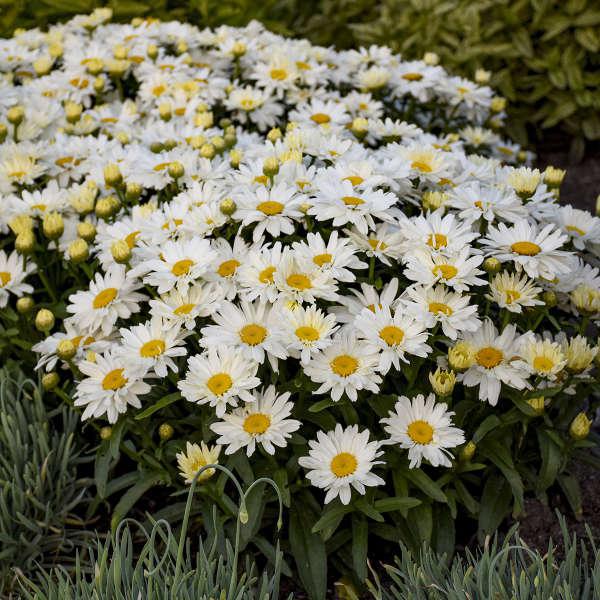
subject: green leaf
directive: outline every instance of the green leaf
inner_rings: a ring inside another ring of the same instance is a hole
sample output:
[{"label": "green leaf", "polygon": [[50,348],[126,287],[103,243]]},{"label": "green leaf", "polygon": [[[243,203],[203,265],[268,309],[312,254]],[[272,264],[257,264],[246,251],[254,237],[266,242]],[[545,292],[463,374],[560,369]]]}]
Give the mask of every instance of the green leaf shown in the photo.
[{"label": "green leaf", "polygon": [[318,413],[339,403],[330,398],[326,398],[322,400],[312,404],[308,409],[309,412],[314,413]]},{"label": "green leaf", "polygon": [[421,501],[412,497],[389,497],[378,500],[374,503],[374,508],[381,513],[397,511],[404,511],[419,505]]},{"label": "green leaf", "polygon": [[357,514],[353,514],[352,519],[352,552],[353,568],[359,580],[363,583],[367,578],[368,573],[367,568],[368,540],[368,524],[366,518]]},{"label": "green leaf", "polygon": [[106,489],[108,474],[113,458],[110,453],[109,440],[102,442],[96,454],[94,470],[94,479],[98,496],[101,498],[106,498]]},{"label": "green leaf", "polygon": [[130,510],[146,491],[161,481],[163,476],[159,473],[151,472],[141,472],[138,482],[123,495],[115,507],[111,519],[111,530],[114,532],[120,521],[127,515]]},{"label": "green leaf", "polygon": [[543,492],[555,482],[561,466],[562,460],[562,450],[546,433],[544,429],[537,429],[537,436],[542,460],[542,464],[536,482],[536,494]]},{"label": "green leaf", "polygon": [[561,474],[557,478],[559,484],[576,518],[580,520],[582,516],[583,512],[581,493],[579,483],[576,478],[571,475]]},{"label": "green leaf", "polygon": [[322,536],[325,541],[331,537],[339,525],[343,516],[353,511],[352,505],[344,505],[337,500],[325,507],[323,514],[314,525],[311,532],[316,533],[323,532]]},{"label": "green leaf", "polygon": [[445,494],[436,482],[435,482],[427,475],[419,469],[406,469],[404,472],[406,478],[410,480],[417,488],[436,501],[445,503],[447,502],[447,498]]},{"label": "green leaf", "polygon": [[479,443],[489,432],[498,427],[502,424],[499,418],[495,415],[490,415],[481,423],[475,432],[472,437],[474,443]]},{"label": "green leaf", "polygon": [[512,497],[511,489],[506,480],[500,474],[489,477],[485,484],[481,500],[478,527],[478,535],[480,543],[482,543],[486,535],[492,535],[497,529],[507,515],[509,514]]},{"label": "green leaf", "polygon": [[135,420],[141,420],[146,418],[165,407],[181,399],[181,392],[174,392],[162,397],[161,399],[151,406],[142,411],[135,416]]}]

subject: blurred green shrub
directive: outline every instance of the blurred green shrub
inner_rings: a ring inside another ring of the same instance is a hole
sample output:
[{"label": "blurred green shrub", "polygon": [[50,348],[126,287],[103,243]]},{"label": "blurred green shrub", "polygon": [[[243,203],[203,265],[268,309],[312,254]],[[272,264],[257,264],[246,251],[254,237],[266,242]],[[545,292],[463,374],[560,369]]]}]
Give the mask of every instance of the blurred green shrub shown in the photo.
[{"label": "blurred green shrub", "polygon": [[76,548],[84,547],[93,535],[83,529],[84,524],[74,513],[83,512],[86,499],[86,481],[77,478],[77,466],[81,459],[80,452],[74,443],[74,434],[78,426],[78,415],[65,406],[51,413],[45,409],[39,388],[18,370],[5,368],[0,370],[0,598],[14,586],[15,573],[33,574],[41,567],[49,567],[59,563],[72,564]]},{"label": "blurred green shrub", "polygon": [[558,126],[574,138],[573,151],[581,156],[586,140],[600,140],[600,5],[597,0],[449,0],[267,0],[256,2],[245,0],[113,0],[107,3],[94,0],[0,0],[0,36],[7,36],[17,27],[36,27],[90,11],[103,3],[113,8],[116,20],[126,20],[140,16],[187,20],[200,25],[213,26],[221,24],[242,25],[256,18],[278,33],[305,36],[315,43],[345,47],[375,43],[388,45],[408,58],[421,58],[425,52],[438,52],[445,66],[471,78],[478,67],[492,71],[492,82],[510,101],[510,133],[523,144],[533,132]]}]

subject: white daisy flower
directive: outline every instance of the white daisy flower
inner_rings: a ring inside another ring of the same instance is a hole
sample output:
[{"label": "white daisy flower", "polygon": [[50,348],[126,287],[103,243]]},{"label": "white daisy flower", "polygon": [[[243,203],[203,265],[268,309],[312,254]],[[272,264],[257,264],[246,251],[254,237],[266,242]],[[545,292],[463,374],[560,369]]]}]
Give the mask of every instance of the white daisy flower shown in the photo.
[{"label": "white daisy flower", "polygon": [[32,293],[34,290],[32,286],[24,282],[25,278],[36,271],[36,266],[34,262],[28,261],[14,250],[9,256],[4,250],[0,250],[0,308],[4,308],[8,302],[9,294],[13,294],[18,297],[20,297],[27,293]]},{"label": "white daisy flower", "polygon": [[[191,484],[199,470],[208,465],[217,464],[222,446],[216,445],[211,448],[206,443],[202,441],[200,445],[187,441],[185,452],[177,453],[176,458],[181,476],[187,484]],[[197,481],[202,482],[213,476],[215,472],[215,468],[209,468],[202,472]]]},{"label": "white daisy flower", "polygon": [[96,356],[94,361],[84,360],[79,363],[78,368],[85,377],[77,384],[74,399],[74,406],[86,406],[81,418],[85,420],[91,417],[98,418],[105,415],[111,425],[116,422],[120,414],[126,413],[128,405],[138,408],[142,407],[139,396],[146,394],[151,390],[151,386],[144,382],[145,367],[141,364],[129,363],[125,365],[121,356],[110,352]]},{"label": "white daisy flower", "polygon": [[448,449],[458,446],[465,442],[464,432],[452,424],[453,411],[448,411],[447,403],[436,403],[434,394],[430,394],[427,398],[420,394],[411,399],[405,396],[400,396],[393,410],[388,417],[380,420],[389,436],[389,443],[396,444],[403,448],[408,450],[409,465],[411,469],[420,467],[424,458],[434,467],[440,466],[451,467],[452,455]]},{"label": "white daisy flower", "polygon": [[375,231],[371,231],[364,235],[358,231],[354,230],[344,230],[356,247],[366,253],[369,258],[374,257],[381,261],[384,265],[392,266],[390,259],[398,260],[401,256],[403,252],[404,235],[398,229],[393,229],[391,225],[385,223],[376,225]]},{"label": "white daisy flower", "polygon": [[261,445],[268,454],[275,455],[275,447],[285,447],[293,432],[300,428],[302,422],[290,418],[293,406],[292,402],[288,401],[290,396],[289,392],[277,396],[275,387],[271,385],[261,393],[254,393],[254,401],[230,413],[223,415],[222,421],[214,423],[209,427],[220,436],[217,440],[218,444],[227,446],[225,453],[232,454],[241,448],[245,447],[247,456],[251,456],[255,451],[257,445]]},{"label": "white daisy flower", "polygon": [[202,354],[193,356],[188,359],[188,369],[185,379],[178,381],[178,387],[188,401],[200,404],[207,404],[216,409],[217,416],[221,417],[225,412],[228,405],[236,407],[239,399],[245,402],[253,402],[255,397],[248,391],[260,385],[260,379],[256,377],[258,366],[257,362],[246,357],[241,350],[222,345],[215,345],[210,347]]},{"label": "white daisy flower", "polygon": [[251,302],[257,299],[268,301],[272,303],[277,299],[279,292],[274,281],[274,275],[283,258],[281,242],[276,242],[271,246],[264,246],[259,249],[250,249],[245,260],[239,268],[238,282],[241,288],[240,294],[246,301]]},{"label": "white daisy flower", "polygon": [[309,440],[309,455],[298,459],[299,465],[308,470],[307,477],[313,486],[326,490],[325,505],[338,496],[343,505],[349,504],[353,487],[359,494],[364,495],[367,487],[384,485],[384,480],[372,472],[373,467],[384,462],[376,460],[383,453],[379,448],[380,444],[376,441],[369,441],[369,430],[359,431],[357,425],[350,426],[345,429],[338,423],[335,429],[326,433],[321,431],[317,432],[317,440]]},{"label": "white daisy flower", "polygon": [[564,368],[567,364],[567,360],[559,343],[548,339],[537,339],[535,335],[530,332],[524,335],[520,350],[520,355],[533,374],[553,381]]},{"label": "white daisy flower", "polygon": [[555,214],[551,218],[556,224],[571,240],[576,249],[582,251],[588,247],[596,244],[600,244],[600,218],[594,216],[587,211],[577,209],[569,205],[565,206],[557,207]]},{"label": "white daisy flower", "polygon": [[497,304],[500,308],[504,308],[515,313],[521,313],[523,307],[530,307],[545,304],[537,298],[543,290],[535,285],[525,274],[511,273],[505,271],[496,275],[489,285],[490,294],[486,294],[486,298]]}]

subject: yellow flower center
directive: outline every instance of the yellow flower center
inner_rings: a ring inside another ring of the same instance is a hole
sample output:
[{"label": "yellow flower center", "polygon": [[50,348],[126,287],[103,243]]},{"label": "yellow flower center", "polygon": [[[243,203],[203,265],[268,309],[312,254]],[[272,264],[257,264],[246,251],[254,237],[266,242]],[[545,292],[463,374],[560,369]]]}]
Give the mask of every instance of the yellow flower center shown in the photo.
[{"label": "yellow flower center", "polygon": [[127,384],[128,380],[123,376],[124,370],[123,368],[118,368],[112,370],[105,375],[102,381],[102,386],[104,390],[116,390],[121,388]]},{"label": "yellow flower center", "polygon": [[546,356],[536,356],[533,361],[533,366],[536,371],[542,373],[548,373],[554,368],[555,364],[551,359]]},{"label": "yellow flower center", "polygon": [[165,342],[159,339],[155,339],[147,342],[142,345],[140,349],[140,356],[147,358],[152,358],[156,357],[160,355],[164,352],[165,348]]},{"label": "yellow flower center", "polygon": [[408,81],[419,81],[423,79],[423,75],[419,73],[416,73],[412,72],[410,73],[406,73],[401,77],[404,79]]},{"label": "yellow flower center", "polygon": [[444,234],[438,233],[428,235],[427,245],[435,249],[439,249],[447,246],[448,240]]},{"label": "yellow flower center", "polygon": [[329,123],[331,120],[330,116],[326,114],[322,113],[316,113],[311,116],[310,119],[317,124],[321,125],[324,124]]},{"label": "yellow flower center", "polygon": [[242,342],[246,344],[251,346],[255,346],[261,343],[266,339],[267,335],[267,329],[260,325],[256,324],[248,324],[239,331],[239,335]]},{"label": "yellow flower center", "polygon": [[220,396],[228,391],[232,387],[233,383],[232,379],[229,374],[225,373],[217,373],[209,378],[206,384],[210,391],[215,395]]},{"label": "yellow flower center", "polygon": [[236,271],[238,266],[240,266],[240,262],[234,259],[230,259],[220,264],[217,270],[218,274],[222,277],[230,277],[234,275]]},{"label": "yellow flower center", "polygon": [[301,326],[295,330],[295,333],[298,338],[303,341],[308,341],[312,342],[318,340],[320,336],[318,331],[316,328],[309,326]]},{"label": "yellow flower center", "polygon": [[330,467],[335,476],[341,478],[351,475],[356,471],[358,464],[356,457],[352,454],[347,452],[343,452],[335,455],[330,464]]},{"label": "yellow flower center", "polygon": [[275,201],[269,200],[271,201],[267,201],[259,203],[256,208],[263,213],[268,216],[273,216],[282,213],[284,206],[282,203]]},{"label": "yellow flower center", "polygon": [[425,445],[429,444],[433,439],[433,435],[434,431],[432,427],[428,422],[421,420],[415,420],[407,427],[407,434],[415,443]]},{"label": "yellow flower center", "polygon": [[190,259],[183,259],[178,261],[172,266],[171,271],[175,276],[179,277],[188,274],[190,268],[194,265],[194,261]]},{"label": "yellow flower center", "polygon": [[11,277],[12,277],[11,273],[6,271],[0,271],[0,287],[4,287],[5,286],[11,281]]},{"label": "yellow flower center", "polygon": [[385,250],[388,246],[384,242],[377,239],[369,239],[368,242],[370,247],[374,250]]},{"label": "yellow flower center", "polygon": [[515,253],[521,255],[530,256],[534,256],[538,254],[541,250],[540,246],[532,242],[526,241],[522,241],[520,242],[516,242],[511,245],[511,250]]},{"label": "yellow flower center", "polygon": [[417,170],[418,170],[424,173],[428,173],[432,172],[432,168],[428,163],[421,161],[416,160],[411,163],[411,168]]},{"label": "yellow flower center", "polygon": [[379,337],[389,346],[395,346],[402,343],[404,338],[404,334],[403,330],[395,326],[386,326],[379,331]]},{"label": "yellow flower center", "polygon": [[166,90],[166,86],[161,84],[156,86],[152,89],[152,94],[156,97],[157,97],[163,94]]},{"label": "yellow flower center", "polygon": [[264,284],[273,283],[274,279],[274,274],[277,268],[273,266],[268,266],[259,273],[259,281]]},{"label": "yellow flower center", "polygon": [[349,181],[352,185],[352,186],[356,186],[361,184],[365,180],[360,176],[356,175],[352,175],[344,178],[343,180]]},{"label": "yellow flower center", "polygon": [[141,231],[134,231],[127,235],[124,239],[130,249],[133,249],[135,245],[137,237],[139,236],[140,232]]},{"label": "yellow flower center", "polygon": [[178,307],[173,311],[175,315],[180,316],[189,314],[195,306],[195,304],[191,303],[187,303],[183,304]]},{"label": "yellow flower center", "polygon": [[254,177],[254,181],[255,183],[259,183],[263,185],[266,185],[268,181],[268,177],[267,176],[263,174],[264,175],[258,175]]},{"label": "yellow flower center", "polygon": [[333,258],[331,254],[327,253],[323,253],[313,257],[313,261],[317,266],[321,267],[327,263],[331,263],[332,259]]},{"label": "yellow flower center", "polygon": [[444,264],[436,265],[432,270],[433,274],[440,277],[440,278],[445,280],[449,280],[456,276],[458,272],[458,269],[452,265]]},{"label": "yellow flower center", "polygon": [[495,367],[501,363],[503,359],[503,352],[493,347],[483,347],[476,353],[475,358],[477,363],[485,368],[490,369]]},{"label": "yellow flower center", "polygon": [[567,225],[565,228],[567,231],[574,232],[581,236],[583,236],[587,233],[585,231],[578,227],[573,225]]},{"label": "yellow flower center", "polygon": [[303,274],[299,273],[295,273],[287,276],[286,282],[289,286],[295,289],[302,291],[312,288],[312,283],[309,277]]},{"label": "yellow flower center", "polygon": [[262,413],[254,413],[247,416],[244,421],[243,427],[246,432],[251,435],[257,435],[264,434],[268,429],[271,423],[271,419],[269,415]]},{"label": "yellow flower center", "polygon": [[518,300],[521,296],[520,292],[516,290],[506,290],[505,292],[506,300],[506,304],[511,304]]},{"label": "yellow flower center", "polygon": [[365,203],[361,198],[354,196],[344,196],[343,195],[342,200],[346,206],[350,206],[355,207],[361,205]]},{"label": "yellow flower center", "polygon": [[440,314],[441,313],[447,316],[453,315],[453,311],[451,307],[444,303],[434,302],[429,302],[429,312],[436,314]]},{"label": "yellow flower center", "polygon": [[118,291],[116,288],[106,288],[100,292],[96,295],[93,301],[93,309],[99,309],[104,308],[107,306],[116,298]]},{"label": "yellow flower center", "polygon": [[287,76],[287,72],[285,69],[281,68],[274,68],[276,69],[271,69],[270,74],[271,79],[272,79],[280,81],[285,80]]},{"label": "yellow flower center", "polygon": [[348,377],[357,371],[359,366],[358,360],[352,356],[344,354],[335,357],[330,363],[331,368],[334,373],[342,377]]}]

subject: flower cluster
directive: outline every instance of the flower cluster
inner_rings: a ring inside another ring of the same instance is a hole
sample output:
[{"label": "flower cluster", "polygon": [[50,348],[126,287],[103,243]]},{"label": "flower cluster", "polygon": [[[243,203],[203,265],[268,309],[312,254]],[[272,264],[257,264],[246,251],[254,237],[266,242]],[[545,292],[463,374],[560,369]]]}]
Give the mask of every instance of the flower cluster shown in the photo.
[{"label": "flower cluster", "polygon": [[[0,42],[0,194],[0,228],[16,249],[0,253],[0,306],[16,296],[18,310],[27,311],[32,276],[47,282],[46,262],[52,253],[77,283],[64,299],[61,331],[51,334],[54,314],[38,313],[37,326],[48,334],[34,346],[41,367],[49,372],[61,365],[75,376],[74,404],[84,408],[82,418],[118,420],[122,414],[144,407],[154,388],[178,390],[190,414],[200,414],[209,425],[207,437],[177,457],[187,482],[200,466],[240,451],[287,457],[285,448],[293,442],[309,482],[347,504],[353,491],[386,484],[385,463],[391,452],[405,456],[411,465],[452,466],[455,449],[473,434],[456,426],[450,405],[454,398],[475,398],[494,407],[512,390],[535,393],[533,407],[548,390],[574,393],[578,384],[590,381],[597,348],[585,338],[589,320],[600,317],[600,218],[558,203],[558,188],[564,173],[527,167],[531,156],[500,137],[504,104],[489,88],[450,75],[432,59],[405,62],[384,47],[339,52],[276,36],[254,22],[242,29],[199,30],[189,25],[138,20],[129,25],[108,24],[109,12],[101,10],[44,32],[32,30]],[[318,402],[311,409],[346,407],[370,417],[322,431],[298,407],[314,394]],[[183,442],[198,435],[190,428],[180,432]]]}]

